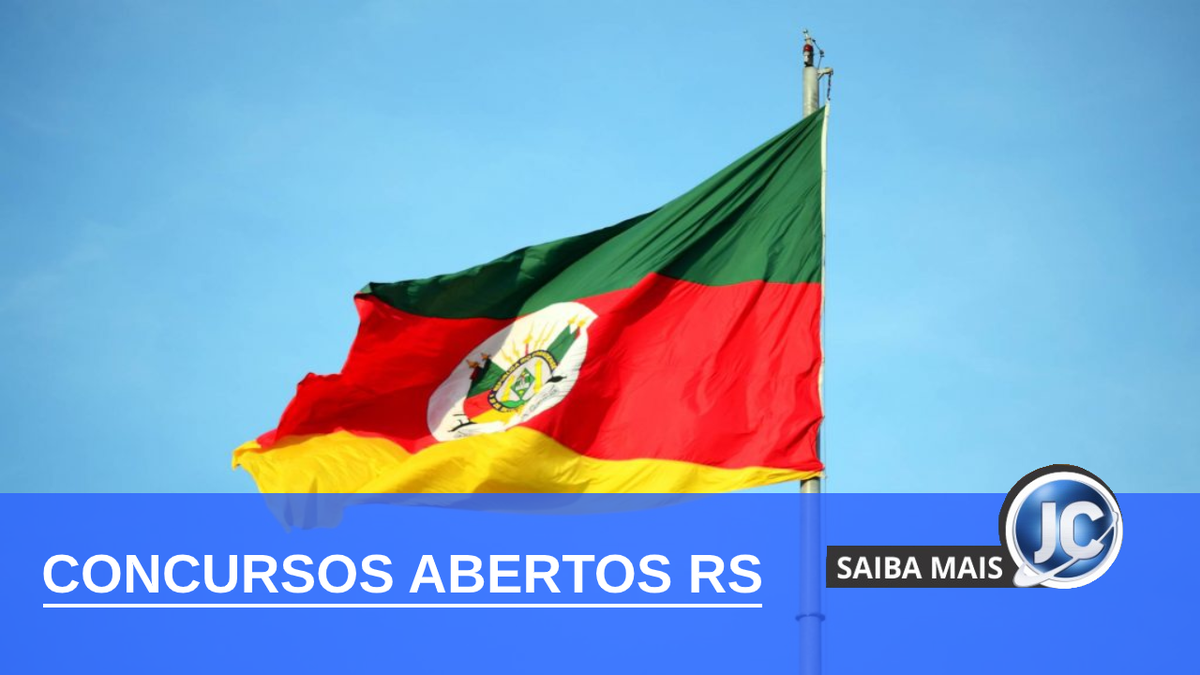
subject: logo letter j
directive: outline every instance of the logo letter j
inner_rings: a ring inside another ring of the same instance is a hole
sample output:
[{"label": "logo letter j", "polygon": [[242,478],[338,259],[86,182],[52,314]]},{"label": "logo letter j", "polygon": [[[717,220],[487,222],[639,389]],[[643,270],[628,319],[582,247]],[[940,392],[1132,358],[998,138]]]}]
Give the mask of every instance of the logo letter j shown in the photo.
[{"label": "logo letter j", "polygon": [[1057,520],[1056,516],[1057,506],[1056,502],[1042,502],[1041,530],[1043,535],[1041,548],[1034,555],[1034,564],[1040,564],[1052,557],[1057,546]]}]

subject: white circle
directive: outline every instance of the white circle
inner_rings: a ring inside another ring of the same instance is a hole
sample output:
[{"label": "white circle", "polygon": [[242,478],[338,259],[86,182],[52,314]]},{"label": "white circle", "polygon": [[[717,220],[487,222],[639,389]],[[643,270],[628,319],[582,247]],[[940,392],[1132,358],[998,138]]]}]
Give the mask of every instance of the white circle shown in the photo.
[{"label": "white circle", "polygon": [[[505,430],[526,421],[558,404],[569,392],[578,378],[587,351],[588,327],[598,316],[581,303],[565,302],[551,305],[516,320],[479,344],[465,356],[430,398],[427,414],[427,424],[433,436],[440,442]],[[488,360],[505,372],[496,385],[503,391],[510,391],[503,386],[524,379],[533,393],[511,412],[504,412],[482,421],[468,417],[463,405],[471,386],[475,366]],[[552,357],[544,350],[565,331],[574,334],[574,340],[560,358]]]},{"label": "white circle", "polygon": [[1053,578],[1042,581],[1041,585],[1051,588],[1062,589],[1069,589],[1083,586],[1098,578],[1109,568],[1119,552],[1122,540],[1123,528],[1123,519],[1113,493],[1097,480],[1083,474],[1067,471],[1059,471],[1040,476],[1032,481],[1019,491],[1010,505],[1006,518],[1005,528],[1008,549],[1018,567],[1018,574],[1025,574],[1029,576],[1039,576],[1035,573],[1031,573],[1031,566],[1016,544],[1015,525],[1016,515],[1027,498],[1036,490],[1044,485],[1060,480],[1071,480],[1090,487],[1103,497],[1112,512],[1114,522],[1112,546],[1105,552],[1105,558],[1093,569],[1077,577],[1065,580]]}]

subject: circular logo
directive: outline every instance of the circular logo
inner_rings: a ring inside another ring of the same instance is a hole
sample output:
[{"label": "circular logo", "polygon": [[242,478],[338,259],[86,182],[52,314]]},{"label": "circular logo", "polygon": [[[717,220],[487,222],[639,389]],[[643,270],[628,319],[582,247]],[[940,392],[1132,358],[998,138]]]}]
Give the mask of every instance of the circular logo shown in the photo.
[{"label": "circular logo", "polygon": [[1001,537],[1018,568],[1013,585],[1024,587],[1040,585],[1052,588],[1075,588],[1088,584],[1101,576],[1115,560],[1121,546],[1123,523],[1115,495],[1099,478],[1084,470],[1070,465],[1052,465],[1026,475],[1009,493],[1001,513]]},{"label": "circular logo", "polygon": [[581,303],[566,302],[554,304],[521,318],[494,334],[471,351],[432,395],[429,404],[427,421],[433,437],[443,441],[505,430],[551,408],[565,398],[577,379],[587,352],[587,329],[597,315]]}]

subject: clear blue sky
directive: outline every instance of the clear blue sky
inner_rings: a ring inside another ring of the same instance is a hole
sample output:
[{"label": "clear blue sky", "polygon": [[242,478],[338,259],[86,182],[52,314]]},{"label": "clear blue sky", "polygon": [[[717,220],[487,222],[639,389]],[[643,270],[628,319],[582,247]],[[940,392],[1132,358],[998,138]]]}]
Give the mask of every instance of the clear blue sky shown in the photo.
[{"label": "clear blue sky", "polygon": [[598,228],[662,204],[798,119],[800,29],[811,27],[837,71],[830,131],[826,437],[832,489],[840,491],[1005,491],[1026,471],[1051,462],[1080,463],[1121,491],[1200,490],[1200,249],[1197,3],[1191,2],[513,2],[296,3],[12,2],[0,3],[0,450],[0,489],[7,491],[237,491],[254,489],[247,475],[229,470],[230,449],[272,426],[304,373],[337,371],[357,326],[351,295],[364,284],[454,271],[531,243]]}]

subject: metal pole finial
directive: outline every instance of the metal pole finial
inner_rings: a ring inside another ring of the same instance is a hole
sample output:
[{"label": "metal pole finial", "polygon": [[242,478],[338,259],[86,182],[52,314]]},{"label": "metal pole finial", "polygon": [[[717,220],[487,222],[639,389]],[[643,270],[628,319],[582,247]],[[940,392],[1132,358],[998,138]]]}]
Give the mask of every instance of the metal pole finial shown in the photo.
[{"label": "metal pole finial", "polygon": [[[831,77],[833,72],[832,68],[819,68],[820,63],[823,59],[824,53],[808,30],[804,28],[803,65],[803,116],[806,117],[816,111],[820,107],[819,94],[819,81],[821,77]],[[814,57],[820,59],[814,66]]]}]

